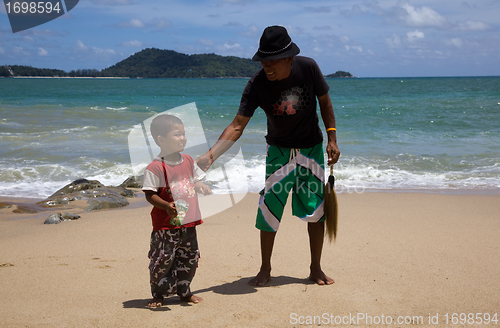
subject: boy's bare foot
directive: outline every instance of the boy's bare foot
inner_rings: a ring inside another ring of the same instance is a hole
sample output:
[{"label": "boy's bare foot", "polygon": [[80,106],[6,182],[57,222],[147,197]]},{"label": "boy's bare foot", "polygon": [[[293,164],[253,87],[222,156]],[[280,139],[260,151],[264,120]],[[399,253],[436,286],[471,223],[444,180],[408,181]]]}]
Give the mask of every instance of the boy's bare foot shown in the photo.
[{"label": "boy's bare foot", "polygon": [[261,270],[257,275],[257,276],[251,279],[248,283],[249,285],[256,286],[263,286],[272,279],[271,278],[270,272],[264,271]]},{"label": "boy's bare foot", "polygon": [[316,282],[319,285],[330,285],[334,283],[334,280],[325,275],[324,272],[320,269],[318,270],[311,270],[310,277],[309,275],[309,280]]},{"label": "boy's bare foot", "polygon": [[185,297],[180,297],[180,300],[184,302],[198,303],[202,302],[203,300],[202,298],[194,295],[189,296]]},{"label": "boy's bare foot", "polygon": [[152,299],[147,305],[148,308],[157,308],[162,306],[163,304],[163,297],[156,297]]}]

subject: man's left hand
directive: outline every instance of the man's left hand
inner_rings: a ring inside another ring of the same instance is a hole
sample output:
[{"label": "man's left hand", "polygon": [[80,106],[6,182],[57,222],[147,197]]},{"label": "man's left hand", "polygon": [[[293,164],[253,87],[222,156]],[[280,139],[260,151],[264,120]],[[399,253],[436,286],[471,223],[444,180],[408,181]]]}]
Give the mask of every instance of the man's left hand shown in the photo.
[{"label": "man's left hand", "polygon": [[326,149],[326,150],[328,157],[328,165],[330,166],[338,162],[340,154],[340,152],[336,142],[332,141],[330,141],[327,146]]}]

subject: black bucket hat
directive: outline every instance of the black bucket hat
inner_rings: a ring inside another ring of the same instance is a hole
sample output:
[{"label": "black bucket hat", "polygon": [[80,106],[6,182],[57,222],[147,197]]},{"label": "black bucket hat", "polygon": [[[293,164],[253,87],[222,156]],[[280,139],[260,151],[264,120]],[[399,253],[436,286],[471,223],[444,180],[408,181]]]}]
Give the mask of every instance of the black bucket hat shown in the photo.
[{"label": "black bucket hat", "polygon": [[292,57],[297,55],[300,51],[299,47],[294,43],[292,41],[285,28],[280,26],[270,26],[265,29],[260,39],[259,49],[253,57],[252,60],[257,61],[271,60]]}]

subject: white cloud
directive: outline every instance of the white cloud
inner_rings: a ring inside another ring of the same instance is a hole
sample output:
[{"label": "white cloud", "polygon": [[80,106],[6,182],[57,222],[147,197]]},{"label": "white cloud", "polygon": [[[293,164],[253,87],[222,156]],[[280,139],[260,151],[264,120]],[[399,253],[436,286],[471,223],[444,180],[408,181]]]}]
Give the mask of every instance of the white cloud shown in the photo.
[{"label": "white cloud", "polygon": [[462,7],[464,7],[468,9],[478,8],[477,7],[477,5],[475,4],[471,4],[466,1],[463,1],[462,3]]},{"label": "white cloud", "polygon": [[103,49],[95,47],[93,47],[92,50],[95,54],[103,56],[104,54],[104,56],[108,55],[112,55],[116,54],[116,51],[113,49]]},{"label": "white cloud", "polygon": [[366,12],[359,6],[361,5],[351,5],[353,6],[349,9],[341,9],[340,12],[342,16],[351,17],[351,16],[365,14]]},{"label": "white cloud", "polygon": [[225,26],[232,27],[236,27],[241,26],[241,23],[240,23],[236,21],[231,21],[223,25]]},{"label": "white cloud", "polygon": [[320,54],[324,52],[323,49],[322,49],[319,47],[315,47],[311,50],[313,50],[313,52]]},{"label": "white cloud", "polygon": [[476,31],[483,31],[488,30],[492,27],[491,26],[483,22],[479,21],[466,20],[468,21],[460,22],[457,24],[459,29],[461,30]]},{"label": "white cloud", "polygon": [[124,27],[139,28],[143,28],[145,25],[142,21],[138,19],[133,18],[129,21],[125,22],[121,22],[120,21],[119,26]]},{"label": "white cloud", "polygon": [[93,53],[100,56],[104,56],[113,55],[117,52],[113,49],[101,49],[103,48],[94,47],[90,48],[83,44],[82,40],[78,40],[76,44],[75,49],[80,53],[84,53],[90,50]]},{"label": "white cloud", "polygon": [[12,53],[16,55],[25,56],[31,55],[30,54],[30,53],[24,50],[22,47],[18,46],[14,46],[12,49]]},{"label": "white cloud", "polygon": [[399,10],[397,10],[400,19],[410,26],[420,27],[439,26],[443,26],[447,24],[447,20],[442,16],[431,8],[424,6],[418,8],[410,5],[409,3],[404,3],[399,5]]},{"label": "white cloud", "polygon": [[32,36],[39,37],[57,37],[64,36],[64,32],[62,33],[54,30],[44,29],[40,29],[36,28],[38,29],[30,29],[22,31],[20,35],[24,35],[24,37],[28,37]]},{"label": "white cloud", "polygon": [[250,4],[251,3],[255,1],[253,0],[220,0],[220,3],[225,4],[242,5]]},{"label": "white cloud", "polygon": [[347,36],[344,35],[340,37],[340,39],[342,43],[346,43],[349,42],[350,38]]},{"label": "white cloud", "polygon": [[137,19],[133,19],[135,18],[131,19],[130,24],[131,27],[135,27],[140,28],[144,27],[144,24],[141,20]]},{"label": "white cloud", "polygon": [[329,13],[331,12],[331,8],[327,6],[323,6],[317,7],[308,6],[303,8],[308,12],[317,13]]},{"label": "white cloud", "polygon": [[164,17],[157,17],[148,22],[145,22],[139,19],[135,18],[133,18],[128,21],[122,21],[118,23],[119,28],[120,27],[127,28],[140,28],[151,27],[157,29],[163,29],[172,27],[172,25],[171,21],[170,21]]},{"label": "white cloud", "polygon": [[123,46],[130,47],[142,47],[143,45],[143,43],[141,41],[137,40],[129,40],[131,41],[127,41],[123,43]]},{"label": "white cloud", "polygon": [[451,39],[446,41],[446,44],[457,47],[458,48],[460,48],[463,44],[462,40],[459,38],[453,38]]},{"label": "white cloud", "polygon": [[91,2],[98,5],[107,6],[105,5],[112,6],[116,6],[129,5],[133,3],[132,1],[128,0],[90,0],[90,2]]},{"label": "white cloud", "polygon": [[389,47],[389,48],[393,49],[394,48],[399,48],[401,45],[401,40],[399,36],[395,35],[391,36],[393,37],[387,38],[386,37],[385,42]]},{"label": "white cloud", "polygon": [[363,48],[361,46],[353,45],[345,45],[345,49],[348,51],[352,50],[360,52],[363,52]]},{"label": "white cloud", "polygon": [[44,49],[40,47],[38,49],[38,55],[41,56],[47,56],[49,55],[47,51]]},{"label": "white cloud", "polygon": [[170,28],[172,25],[170,21],[163,17],[159,18],[157,18],[153,19],[149,25],[153,26],[154,28],[161,29],[166,28]]},{"label": "white cloud", "polygon": [[200,38],[202,39],[198,39],[197,42],[198,44],[209,47],[215,45],[215,42],[212,40],[206,39]]},{"label": "white cloud", "polygon": [[242,32],[240,35],[253,38],[258,37],[260,37],[261,33],[261,30],[254,24],[253,24],[249,26],[246,31]]},{"label": "white cloud", "polygon": [[420,39],[424,39],[425,37],[424,33],[418,30],[416,30],[412,32],[409,32],[406,34],[409,42],[412,43]]},{"label": "white cloud", "polygon": [[84,51],[88,50],[88,47],[85,46],[81,40],[78,40],[76,44],[76,49],[79,50]]},{"label": "white cloud", "polygon": [[316,30],[320,30],[327,31],[332,30],[332,27],[328,25],[321,25],[319,26],[314,26],[313,29]]},{"label": "white cloud", "polygon": [[242,46],[238,43],[231,43],[225,42],[227,43],[224,43],[223,47],[227,50],[231,50],[240,49],[241,47]]},{"label": "white cloud", "polygon": [[0,48],[0,54],[4,54],[5,52],[3,48],[1,46]]}]

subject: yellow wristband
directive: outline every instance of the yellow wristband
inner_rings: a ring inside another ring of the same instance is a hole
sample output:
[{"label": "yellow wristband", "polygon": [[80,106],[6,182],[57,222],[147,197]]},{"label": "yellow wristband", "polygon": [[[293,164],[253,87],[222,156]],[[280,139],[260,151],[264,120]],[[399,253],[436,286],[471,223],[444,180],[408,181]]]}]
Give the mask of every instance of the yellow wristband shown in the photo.
[{"label": "yellow wristband", "polygon": [[328,128],[326,131],[326,132],[331,131],[336,131],[336,128]]}]

